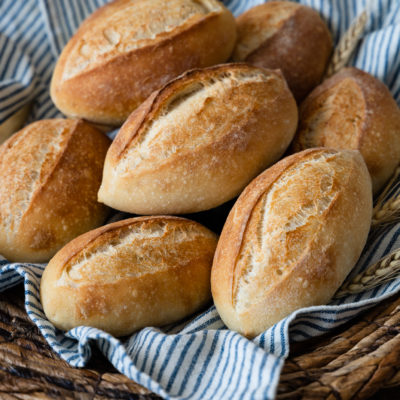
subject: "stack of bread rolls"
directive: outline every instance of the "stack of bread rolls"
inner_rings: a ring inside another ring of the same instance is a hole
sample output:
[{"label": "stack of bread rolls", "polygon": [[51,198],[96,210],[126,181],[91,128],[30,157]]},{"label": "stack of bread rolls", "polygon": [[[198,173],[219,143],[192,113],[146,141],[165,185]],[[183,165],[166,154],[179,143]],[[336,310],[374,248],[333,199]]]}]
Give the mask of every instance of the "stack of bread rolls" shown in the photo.
[{"label": "stack of bread rolls", "polygon": [[[397,166],[400,156],[400,111],[385,86],[366,73],[351,68],[320,84],[332,51],[331,35],[321,17],[311,8],[285,1],[274,1],[255,7],[236,19],[218,0],[117,0],[99,9],[83,23],[59,57],[51,84],[51,99],[67,117],[81,118],[103,129],[123,125],[109,148],[106,136],[81,120],[40,121],[23,129],[0,147],[0,252],[13,261],[49,261],[41,281],[41,299],[46,315],[55,326],[66,330],[82,324],[94,326],[116,335],[125,335],[145,326],[172,323],[209,305],[212,298],[226,326],[253,338],[297,308],[328,302],[359,258],[368,234],[372,210],[372,186],[377,194]],[[238,196],[219,237],[201,224],[173,215],[206,212],[231,200]],[[109,208],[144,215],[102,226]],[[291,150],[298,153],[281,159],[295,137]]]}]

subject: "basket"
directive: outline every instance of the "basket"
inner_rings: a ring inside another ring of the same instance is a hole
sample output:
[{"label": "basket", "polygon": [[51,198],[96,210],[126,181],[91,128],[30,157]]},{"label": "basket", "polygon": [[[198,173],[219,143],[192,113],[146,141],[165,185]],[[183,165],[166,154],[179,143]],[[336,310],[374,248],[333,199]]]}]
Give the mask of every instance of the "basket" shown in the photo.
[{"label": "basket", "polygon": [[[377,393],[378,398],[400,398],[400,295],[399,293],[325,336],[291,344],[291,352],[282,371],[277,393],[277,399],[367,399]],[[6,399],[159,399],[159,397],[118,372],[95,347],[88,368],[80,369],[73,368],[54,353],[38,329],[28,317],[25,310],[23,286],[19,285],[0,294],[0,399]],[[400,270],[400,250],[390,254],[347,283],[336,295],[337,297],[374,287],[398,275]],[[365,26],[367,16],[363,12],[344,36],[335,51],[326,76],[334,74],[346,64],[356,46]],[[383,225],[399,220],[400,212],[400,195],[385,201],[389,189],[383,192],[374,209],[373,229],[378,230]],[[398,179],[400,171],[399,167],[388,188]]]},{"label": "basket", "polygon": [[[334,400],[359,399],[367,399],[379,390],[377,398],[400,398],[400,386],[396,391],[382,392],[382,389],[400,385],[400,294],[375,307],[328,336],[292,345],[292,351],[283,369],[276,399],[330,399]],[[24,295],[22,285],[0,294],[0,398],[5,400],[18,399],[136,399],[160,399],[157,395],[151,393],[114,369],[102,355],[94,350],[93,356],[88,368],[82,369],[73,368],[56,356],[36,327],[26,315],[23,299]]]}]

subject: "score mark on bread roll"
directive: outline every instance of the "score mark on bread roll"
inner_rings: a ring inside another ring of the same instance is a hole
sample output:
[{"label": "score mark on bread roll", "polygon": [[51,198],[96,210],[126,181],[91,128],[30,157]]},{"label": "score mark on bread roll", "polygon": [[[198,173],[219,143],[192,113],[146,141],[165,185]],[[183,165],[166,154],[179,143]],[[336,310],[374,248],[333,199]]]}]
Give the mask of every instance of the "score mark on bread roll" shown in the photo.
[{"label": "score mark on bread roll", "polygon": [[41,300],[46,316],[56,327],[65,330],[82,325],[97,327],[117,336],[126,335],[146,326],[160,326],[180,320],[205,306],[211,301],[210,276],[212,261],[217,241],[216,235],[198,223],[181,218],[161,216],[133,218],[110,224],[86,233],[69,243],[55,255],[46,268],[41,281]]},{"label": "score mark on bread roll", "polygon": [[243,64],[227,64],[200,70],[192,70],[170,82],[157,92],[153,93],[129,118],[119,132],[107,154],[102,183],[99,193],[99,200],[116,209],[138,214],[174,214],[196,212],[213,208],[235,197],[252,178],[278,159],[284,152],[292,139],[297,126],[297,109],[295,101],[280,73]]},{"label": "score mark on bread roll", "polygon": [[39,121],[31,124],[15,134],[0,146],[0,253],[10,261],[41,262],[48,261],[65,243],[84,232],[101,225],[109,212],[104,205],[97,202],[97,192],[100,185],[104,160],[110,141],[105,135],[82,121],[74,120],[53,119]]},{"label": "score mark on bread roll", "polygon": [[51,97],[58,108],[68,116],[83,118],[93,122],[109,125],[121,125],[133,110],[139,106],[150,94],[171,79],[191,68],[204,67],[224,62],[229,58],[236,40],[236,23],[230,11],[217,0],[116,0],[100,8],[84,22],[64,49],[56,65],[51,84]]},{"label": "score mark on bread roll", "polygon": [[301,101],[321,80],[326,69],[332,50],[332,40],[328,28],[317,12],[311,8],[294,2],[284,1],[271,1],[252,8],[237,18],[238,32],[238,39],[233,54],[233,61],[245,61],[260,67],[276,69],[281,69],[297,101]]},{"label": "score mark on bread roll", "polygon": [[318,86],[305,100],[301,106],[298,132],[293,143],[293,151],[299,151],[312,147],[327,147],[339,149],[350,149],[359,150],[364,158],[372,178],[373,190],[376,195],[394,172],[400,161],[400,109],[384,84],[369,74],[356,68],[345,68]]},{"label": "score mark on bread roll", "polygon": [[299,308],[328,303],[357,261],[365,244],[370,226],[372,210],[372,199],[371,180],[362,157],[358,151],[323,149],[319,148],[304,151],[283,159],[260,175],[243,191],[230,213],[220,237],[213,263],[211,283],[214,302],[222,319],[228,327],[250,337],[254,337]]}]

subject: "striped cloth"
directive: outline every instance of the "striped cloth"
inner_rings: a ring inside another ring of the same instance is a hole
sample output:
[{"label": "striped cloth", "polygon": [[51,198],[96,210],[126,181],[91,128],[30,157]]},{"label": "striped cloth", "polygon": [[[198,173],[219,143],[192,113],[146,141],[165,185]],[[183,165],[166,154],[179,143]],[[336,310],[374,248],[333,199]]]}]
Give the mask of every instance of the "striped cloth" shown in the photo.
[{"label": "striped cloth", "polygon": [[[55,352],[73,366],[83,367],[91,356],[91,345],[96,345],[119,371],[155,393],[169,399],[272,399],[275,395],[282,366],[289,351],[289,339],[299,341],[324,333],[349,320],[361,312],[398,291],[400,287],[400,278],[367,292],[337,300],[326,306],[311,307],[297,311],[251,341],[225,328],[214,307],[184,323],[160,329],[146,328],[121,341],[97,329],[81,326],[65,333],[56,330],[45,318],[39,299],[39,283],[45,265],[17,264],[1,260],[0,289],[5,290],[23,281],[25,288],[25,303],[27,312]],[[61,116],[50,101],[48,90],[54,63],[60,51],[83,19],[107,0],[0,0],[0,124],[28,101],[34,101],[30,120]],[[327,22],[336,43],[357,15],[366,9],[368,13],[368,22],[362,39],[350,63],[376,76],[387,84],[396,100],[400,104],[400,2],[396,0],[300,0],[300,2],[318,10]],[[389,226],[369,238],[366,248],[353,273],[357,273],[400,246],[400,224]],[[262,1],[258,0],[232,0],[224,2],[237,15]],[[389,194],[400,194],[400,179]]]}]

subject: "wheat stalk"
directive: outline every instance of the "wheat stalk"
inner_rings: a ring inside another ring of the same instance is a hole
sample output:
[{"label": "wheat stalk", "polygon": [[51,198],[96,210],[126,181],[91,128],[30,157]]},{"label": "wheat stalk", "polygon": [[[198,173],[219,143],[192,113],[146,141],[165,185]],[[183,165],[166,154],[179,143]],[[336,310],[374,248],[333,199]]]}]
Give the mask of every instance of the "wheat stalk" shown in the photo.
[{"label": "wheat stalk", "polygon": [[400,249],[396,250],[369,267],[364,271],[355,276],[352,280],[343,285],[335,295],[335,298],[340,298],[348,295],[355,294],[371,289],[383,283],[387,282],[400,275]]},{"label": "wheat stalk", "polygon": [[347,31],[340,40],[336,48],[335,49],[326,73],[324,78],[328,78],[337,72],[347,64],[364,31],[367,19],[367,14],[364,10],[355,20]]},{"label": "wheat stalk", "polygon": [[379,197],[377,201],[373,211],[372,222],[372,227],[375,228],[382,225],[395,222],[400,220],[400,195],[396,195],[384,202],[386,196],[392,186],[397,180],[400,174],[400,167],[397,167],[396,171],[387,185],[385,189]]}]

